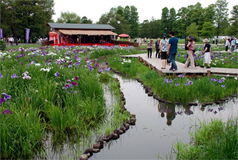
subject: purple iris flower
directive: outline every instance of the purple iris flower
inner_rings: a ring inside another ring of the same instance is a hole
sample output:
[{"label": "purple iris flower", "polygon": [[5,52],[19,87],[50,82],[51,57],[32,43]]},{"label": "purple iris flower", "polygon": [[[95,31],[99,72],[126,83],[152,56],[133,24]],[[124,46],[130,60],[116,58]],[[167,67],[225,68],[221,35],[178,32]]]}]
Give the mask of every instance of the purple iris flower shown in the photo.
[{"label": "purple iris flower", "polygon": [[180,85],[181,84],[177,83],[175,85],[176,87]]},{"label": "purple iris flower", "polygon": [[90,65],[88,65],[88,69],[91,71],[93,71],[93,67]]},{"label": "purple iris flower", "polygon": [[15,73],[10,77],[13,78],[18,78],[18,77]]},{"label": "purple iris flower", "polygon": [[189,80],[185,83],[185,86],[189,86],[193,84],[193,82]]},{"label": "purple iris flower", "polygon": [[225,88],[225,85],[222,85],[222,88]]},{"label": "purple iris flower", "polygon": [[77,75],[74,79],[77,81],[80,79]]},{"label": "purple iris flower", "polygon": [[4,94],[4,99],[6,100],[11,99],[11,95],[7,95],[6,93],[2,93],[3,96]]},{"label": "purple iris flower", "polygon": [[183,78],[184,76],[185,75],[182,74],[178,75],[178,77]]},{"label": "purple iris flower", "polygon": [[12,112],[8,109],[4,111],[3,110],[2,114],[10,114],[8,113],[12,114]]},{"label": "purple iris flower", "polygon": [[95,67],[99,67],[99,64],[97,63],[96,62]]},{"label": "purple iris flower", "polygon": [[104,68],[105,71],[110,71],[112,69],[110,68]]},{"label": "purple iris flower", "polygon": [[56,72],[54,75],[57,77],[59,77],[59,72]]},{"label": "purple iris flower", "polygon": [[166,77],[164,80],[165,83],[168,83],[168,79]]},{"label": "purple iris flower", "polygon": [[3,76],[0,72],[0,78],[3,78]]},{"label": "purple iris flower", "polygon": [[102,72],[103,72],[103,69],[101,68],[97,71]]},{"label": "purple iris flower", "polygon": [[7,101],[6,100],[0,97],[0,106],[3,102]]},{"label": "purple iris flower", "polygon": [[210,78],[212,79],[210,80],[215,82],[216,81],[215,78]]},{"label": "purple iris flower", "polygon": [[75,82],[71,82],[71,84],[74,86],[76,86],[79,85]]},{"label": "purple iris flower", "polygon": [[171,79],[170,78],[169,83],[173,83],[173,80]]}]

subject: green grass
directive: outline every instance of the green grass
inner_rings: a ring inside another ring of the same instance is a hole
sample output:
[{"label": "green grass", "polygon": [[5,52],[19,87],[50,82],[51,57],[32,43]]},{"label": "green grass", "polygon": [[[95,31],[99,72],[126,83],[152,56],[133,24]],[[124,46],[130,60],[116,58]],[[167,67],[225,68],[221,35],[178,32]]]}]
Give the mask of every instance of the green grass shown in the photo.
[{"label": "green grass", "polygon": [[[0,84],[1,112],[6,111],[8,108],[12,113],[1,117],[0,127],[3,134],[0,135],[1,141],[1,158],[31,158],[38,152],[40,153],[42,149],[41,147],[43,134],[45,130],[53,132],[53,144],[60,144],[68,136],[70,140],[75,141],[75,136],[79,142],[82,135],[88,135],[90,130],[98,128],[98,125],[101,125],[107,113],[107,109],[105,105],[104,92],[99,77],[96,57],[113,55],[118,54],[132,54],[136,51],[131,47],[113,47],[109,48],[91,47],[32,47],[24,46],[12,47],[4,52],[0,53]],[[112,106],[114,107],[112,114],[115,114],[112,119],[110,125],[112,128],[116,128],[128,119],[128,115],[120,110],[120,100]],[[119,96],[119,89],[111,88],[114,95]],[[12,96],[9,99],[2,101],[5,93]],[[25,72],[28,72],[27,76],[32,77],[29,79],[23,79]],[[17,74],[18,78],[11,78],[12,74]],[[35,120],[28,121],[28,117],[33,117]],[[99,49],[101,54],[97,55]],[[35,129],[31,127],[35,125]]]},{"label": "green grass", "polygon": [[186,103],[194,101],[199,100],[200,103],[209,102],[216,102],[222,98],[230,96],[238,93],[237,80],[231,77],[214,77],[210,78],[206,77],[202,78],[181,78],[177,77],[177,78],[170,77],[164,78],[166,77],[159,77],[157,72],[150,70],[148,66],[145,66],[136,59],[123,59],[118,56],[109,59],[109,63],[111,67],[115,69],[124,73],[133,78],[139,78],[143,81],[145,86],[150,86],[155,94],[157,94],[160,98],[168,100],[174,102]]},{"label": "green grass", "polygon": [[238,120],[234,120],[230,120],[226,123],[224,123],[220,120],[213,120],[208,125],[205,121],[200,124],[202,128],[197,128],[195,132],[191,134],[191,139],[193,140],[191,144],[186,144],[182,142],[178,142],[175,146],[177,155],[176,159],[186,160],[189,159],[238,159],[238,152],[237,148],[238,144],[238,132],[237,124]]}]

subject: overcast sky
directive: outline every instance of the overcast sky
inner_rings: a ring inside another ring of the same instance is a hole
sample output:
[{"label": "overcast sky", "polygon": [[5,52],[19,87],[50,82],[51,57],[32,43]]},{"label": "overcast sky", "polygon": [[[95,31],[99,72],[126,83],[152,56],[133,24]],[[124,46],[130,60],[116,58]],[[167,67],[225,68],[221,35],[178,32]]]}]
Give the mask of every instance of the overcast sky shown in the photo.
[{"label": "overcast sky", "polygon": [[[55,21],[60,17],[62,11],[63,12],[67,12],[67,11],[75,13],[81,17],[85,16],[89,19],[90,19],[95,23],[99,20],[102,14],[107,13],[109,12],[112,7],[116,8],[119,6],[125,7],[126,5],[130,6],[134,5],[136,7],[139,14],[139,21],[142,23],[145,19],[151,20],[152,16],[156,19],[161,19],[162,10],[165,6],[169,9],[171,8],[175,8],[176,12],[182,7],[186,7],[190,5],[194,5],[198,2],[200,2],[201,3],[203,8],[206,7],[211,4],[215,4],[217,0],[54,0],[55,4],[54,9],[56,14],[52,16]],[[228,4],[229,14],[234,6],[238,4],[238,0],[227,0]]]}]

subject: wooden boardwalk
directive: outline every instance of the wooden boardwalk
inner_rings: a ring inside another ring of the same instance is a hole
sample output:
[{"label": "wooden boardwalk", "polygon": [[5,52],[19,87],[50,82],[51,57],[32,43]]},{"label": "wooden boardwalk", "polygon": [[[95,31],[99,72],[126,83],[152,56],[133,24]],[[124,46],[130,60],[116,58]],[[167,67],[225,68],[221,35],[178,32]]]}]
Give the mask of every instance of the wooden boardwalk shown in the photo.
[{"label": "wooden boardwalk", "polygon": [[169,71],[170,66],[168,65],[167,64],[166,69],[161,69],[162,65],[161,59],[155,58],[155,53],[153,53],[152,56],[152,58],[149,58],[148,59],[147,54],[126,55],[122,57],[127,58],[138,58],[140,62],[144,63],[144,64],[149,66],[150,68],[158,71],[159,75],[163,75],[174,74],[179,75],[177,74],[192,75],[197,75],[210,76],[211,74],[214,75],[220,75],[227,76],[225,75],[234,76],[238,76],[238,68],[230,69],[232,68],[219,68],[211,67],[210,69],[202,68],[199,66],[193,69],[191,67],[187,68],[184,68],[184,64],[176,61],[176,62],[178,69],[177,71]]}]

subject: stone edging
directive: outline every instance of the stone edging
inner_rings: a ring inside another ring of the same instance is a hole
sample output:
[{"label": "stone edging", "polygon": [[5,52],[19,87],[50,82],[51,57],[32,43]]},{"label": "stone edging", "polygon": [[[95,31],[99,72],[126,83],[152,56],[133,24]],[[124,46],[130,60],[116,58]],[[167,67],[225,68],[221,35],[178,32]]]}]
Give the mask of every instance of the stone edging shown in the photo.
[{"label": "stone edging", "polygon": [[[86,149],[80,157],[80,160],[86,160],[94,154],[92,153],[96,153],[100,152],[100,150],[104,148],[104,144],[105,144],[112,140],[115,140],[121,137],[119,136],[121,135],[127,131],[130,127],[130,125],[133,126],[136,124],[136,115],[134,114],[132,114],[125,108],[126,100],[124,96],[124,94],[121,90],[120,95],[121,93],[121,101],[120,105],[122,110],[122,112],[128,112],[130,115],[130,120],[126,123],[123,124],[120,128],[121,129],[116,129],[109,135],[103,137],[99,140],[95,142],[91,148]],[[118,79],[116,78],[115,77],[115,81],[119,83],[118,86],[119,90],[120,88],[120,84]]]}]

